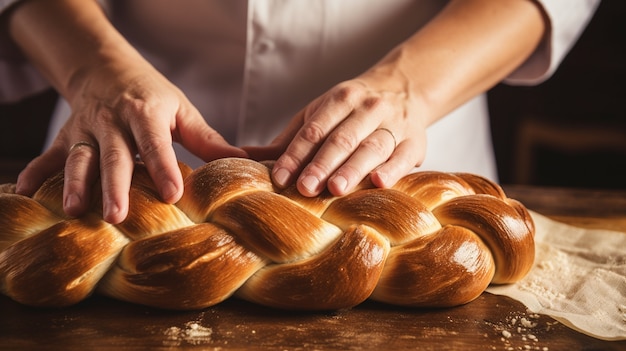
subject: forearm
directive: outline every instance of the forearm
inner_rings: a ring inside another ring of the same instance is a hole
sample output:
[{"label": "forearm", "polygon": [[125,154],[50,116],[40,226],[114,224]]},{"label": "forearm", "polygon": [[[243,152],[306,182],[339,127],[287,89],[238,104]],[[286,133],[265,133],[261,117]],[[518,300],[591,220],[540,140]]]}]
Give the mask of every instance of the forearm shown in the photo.
[{"label": "forearm", "polygon": [[112,64],[122,58],[129,60],[139,55],[115,29],[108,20],[96,1],[86,0],[66,0],[60,1],[38,0],[27,0],[17,5],[9,15],[9,27],[10,35],[28,58],[63,96],[70,98],[80,89],[75,83],[87,69],[104,64]]},{"label": "forearm", "polygon": [[388,76],[397,77],[396,83],[405,85],[413,103],[414,108],[428,126],[474,96],[484,92],[499,82],[518,67],[534,51],[544,34],[546,27],[541,7],[532,0],[457,0],[450,3],[441,13],[422,29],[394,50],[369,72],[383,72]]}]

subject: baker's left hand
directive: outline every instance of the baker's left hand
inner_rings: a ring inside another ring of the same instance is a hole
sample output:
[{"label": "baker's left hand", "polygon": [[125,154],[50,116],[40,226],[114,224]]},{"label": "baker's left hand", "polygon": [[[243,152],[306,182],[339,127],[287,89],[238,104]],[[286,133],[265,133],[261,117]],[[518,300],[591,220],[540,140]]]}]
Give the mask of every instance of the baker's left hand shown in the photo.
[{"label": "baker's left hand", "polygon": [[395,75],[380,70],[367,72],[357,78],[340,83],[310,103],[296,115],[282,132],[270,145],[262,147],[244,147],[251,157],[258,160],[276,159],[272,172],[273,180],[278,187],[285,187],[295,180],[300,194],[307,196],[316,196],[326,188],[334,195],[342,195],[350,191],[369,175],[373,184],[378,187],[390,187],[424,160],[426,145],[426,121],[417,114],[417,104],[411,94],[408,79],[401,76],[389,79]]}]

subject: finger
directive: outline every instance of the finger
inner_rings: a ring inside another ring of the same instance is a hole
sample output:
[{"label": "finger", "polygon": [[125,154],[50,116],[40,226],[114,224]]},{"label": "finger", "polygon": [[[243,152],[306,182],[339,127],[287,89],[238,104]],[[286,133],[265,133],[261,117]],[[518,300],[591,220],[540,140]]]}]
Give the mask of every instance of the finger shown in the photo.
[{"label": "finger", "polygon": [[426,151],[425,144],[425,134],[422,134],[422,137],[408,139],[399,144],[388,160],[372,171],[370,177],[373,185],[377,187],[384,188],[392,187],[400,178],[407,174],[415,167],[420,165],[424,160]]},{"label": "finger", "polygon": [[272,174],[274,182],[280,187],[284,187],[291,183],[296,174],[300,173],[304,167],[312,158],[330,134],[341,122],[345,117],[350,115],[353,111],[352,104],[347,102],[346,93],[341,91],[321,103],[319,108],[316,101],[309,109],[305,109],[300,117],[303,121],[302,125],[297,131],[283,154],[277,160],[273,169]]},{"label": "finger", "polygon": [[[170,105],[153,105],[145,104],[138,110],[131,110],[126,112],[126,120],[130,121],[130,127],[134,140],[120,142],[119,145],[127,145],[124,149],[128,150],[129,154],[123,156],[122,162],[127,163],[128,157],[133,155],[131,145],[135,145],[138,153],[157,189],[162,201],[169,203],[174,203],[182,197],[183,189],[183,179],[172,143],[172,131],[176,129],[174,114]],[[121,181],[121,178],[112,178],[116,181]]]},{"label": "finger", "polygon": [[43,184],[45,180],[61,170],[65,160],[67,149],[59,143],[55,143],[45,152],[31,161],[20,173],[18,176],[16,184],[16,193],[27,196],[32,196],[39,188]]},{"label": "finger", "polygon": [[100,146],[100,169],[103,203],[103,218],[108,222],[114,224],[122,222],[128,215],[130,186],[134,167],[134,152],[128,139],[117,133],[111,132],[99,140]]},{"label": "finger", "polygon": [[[297,186],[301,194],[308,196],[317,196],[327,185],[327,180],[357,149],[364,147],[363,151],[372,151],[379,156],[375,156],[375,162],[380,162],[388,157],[392,150],[387,150],[385,146],[382,133],[375,133],[378,135],[368,139],[379,124],[384,114],[380,106],[364,100],[362,107],[352,113],[338,126],[331,133],[310,162],[302,171],[297,182]],[[352,162],[351,167],[357,167],[348,173],[363,172],[362,166]],[[371,168],[364,172],[370,172]],[[340,182],[341,178],[336,179]]]},{"label": "finger", "polygon": [[181,112],[185,114],[178,118],[178,123],[176,131],[176,141],[180,142],[185,148],[195,155],[207,162],[218,158],[227,157],[249,157],[248,153],[242,149],[229,144],[220,134],[208,125],[198,111],[195,108],[191,107]]},{"label": "finger", "polygon": [[328,190],[334,195],[343,195],[352,189],[362,181],[374,169],[387,161],[392,154],[396,149],[396,140],[394,134],[389,129],[379,128],[366,137],[346,162],[338,168],[328,180],[327,185]]},{"label": "finger", "polygon": [[[169,128],[160,128],[157,126],[145,126],[146,129],[135,129],[134,134],[137,151],[157,189],[162,200],[168,203],[173,203],[179,200],[183,192],[183,182],[182,175],[178,166]],[[134,155],[128,147],[128,155]]]},{"label": "finger", "polygon": [[99,152],[94,142],[89,141],[85,138],[73,144],[69,149],[65,165],[63,195],[63,205],[65,213],[70,216],[78,216],[84,213],[87,209],[90,202],[90,190],[97,177],[99,160]]}]

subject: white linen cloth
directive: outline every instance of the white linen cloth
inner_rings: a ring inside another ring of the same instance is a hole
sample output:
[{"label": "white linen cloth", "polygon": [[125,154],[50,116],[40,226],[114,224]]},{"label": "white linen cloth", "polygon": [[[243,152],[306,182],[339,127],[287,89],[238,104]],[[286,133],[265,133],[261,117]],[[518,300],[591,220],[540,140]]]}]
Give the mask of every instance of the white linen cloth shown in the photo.
[{"label": "white linen cloth", "polygon": [[617,231],[581,228],[555,221],[537,213],[530,212],[536,226],[536,256],[534,266],[527,276],[515,284],[489,287],[486,292],[508,296],[523,303],[531,312],[548,315],[565,325],[583,333],[603,340],[626,340],[626,233]]}]

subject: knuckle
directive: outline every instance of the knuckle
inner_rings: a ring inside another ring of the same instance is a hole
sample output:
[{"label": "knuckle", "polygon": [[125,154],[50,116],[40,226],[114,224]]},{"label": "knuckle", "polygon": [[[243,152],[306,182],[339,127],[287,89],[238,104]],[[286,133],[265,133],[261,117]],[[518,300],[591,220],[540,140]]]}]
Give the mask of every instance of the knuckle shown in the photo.
[{"label": "knuckle", "polygon": [[168,147],[170,147],[171,143],[165,141],[155,136],[154,137],[145,139],[139,142],[137,146],[140,154],[143,158],[149,159],[162,154],[164,150]]},{"label": "knuckle", "polygon": [[367,151],[368,153],[383,157],[387,156],[387,152],[388,153],[386,144],[380,139],[372,138],[367,138],[361,143],[360,147]]},{"label": "knuckle", "polygon": [[124,158],[124,154],[125,154],[123,150],[119,148],[112,147],[107,150],[101,154],[100,162],[102,169],[113,169],[122,162]]},{"label": "knuckle", "polygon": [[65,172],[64,175],[64,186],[69,190],[75,190],[81,188],[84,182],[82,178],[77,174],[73,172]]},{"label": "knuckle", "polygon": [[363,176],[366,172],[360,168],[356,167],[351,163],[345,163],[337,172],[337,174],[340,174],[351,182],[354,182],[359,180],[363,178]]},{"label": "knuckle", "polygon": [[361,90],[359,86],[353,84],[347,83],[340,84],[335,87],[332,92],[332,100],[343,103],[351,101],[355,99],[355,97],[359,96]]},{"label": "knuckle", "polygon": [[312,160],[307,166],[303,173],[303,174],[307,174],[314,175],[320,179],[324,179],[330,174],[332,169],[328,163],[317,160]]},{"label": "knuckle", "polygon": [[356,149],[359,143],[355,136],[353,134],[338,130],[331,134],[328,138],[328,142],[333,146],[338,147],[344,151],[350,152]]},{"label": "knuckle", "polygon": [[[118,116],[114,109],[101,105],[100,105],[95,108],[94,114],[86,114],[84,118],[78,118],[76,127],[80,129],[86,131],[94,128],[94,126],[100,126],[105,127],[116,124],[116,120]],[[93,132],[97,133],[97,130]]]},{"label": "knuckle", "polygon": [[382,106],[384,102],[382,98],[380,97],[375,96],[371,96],[364,99],[363,100],[361,104],[361,107],[367,111],[371,111],[376,109],[382,107]]},{"label": "knuckle", "polygon": [[149,108],[147,102],[141,99],[134,98],[130,97],[126,97],[121,99],[118,106],[121,113],[125,116],[134,116],[132,117],[147,115]]},{"label": "knuckle", "polygon": [[274,166],[274,167],[279,168],[285,168],[293,171],[301,167],[302,162],[294,155],[289,152],[285,152],[276,162]]},{"label": "knuckle", "polygon": [[73,163],[84,163],[89,162],[91,158],[93,155],[93,150],[90,149],[92,148],[85,147],[81,147],[70,153],[68,157],[68,161],[70,161]]},{"label": "knuckle", "polygon": [[302,127],[301,131],[301,135],[302,139],[312,144],[318,144],[322,142],[325,138],[326,134],[322,126],[314,122],[310,122]]},{"label": "knuckle", "polygon": [[[154,115],[153,111],[159,111],[159,103],[149,96],[137,96],[130,94],[123,94],[114,106],[114,110],[118,111],[120,116],[122,116],[129,121],[142,120]],[[114,113],[113,115],[119,115]]]}]

